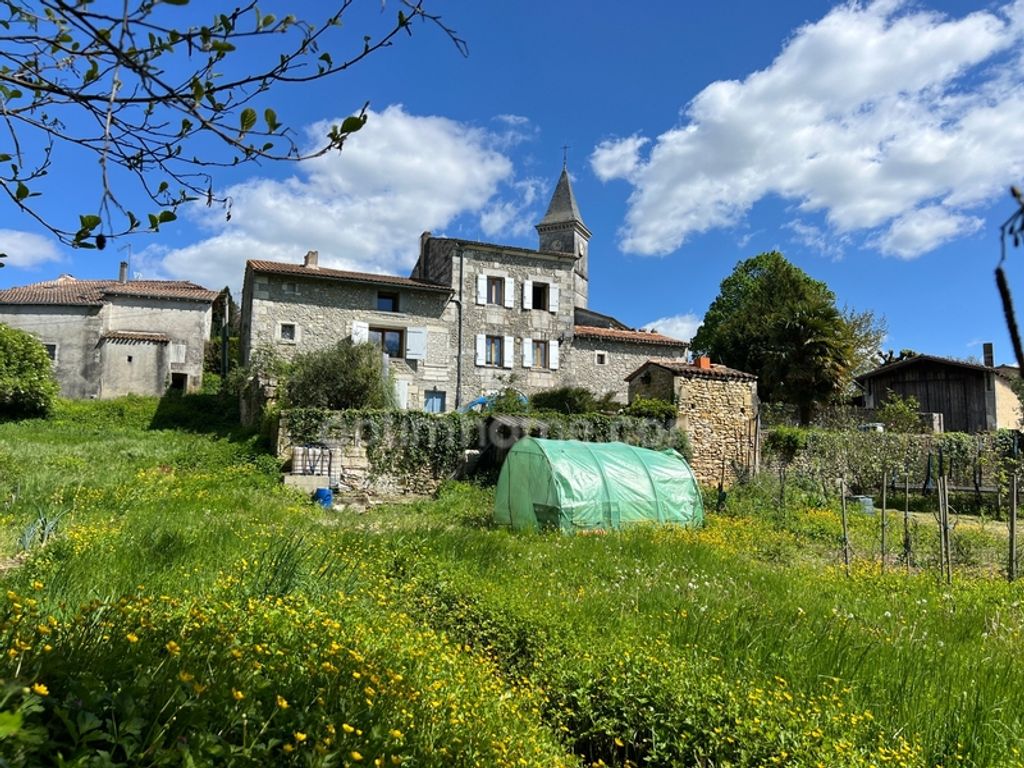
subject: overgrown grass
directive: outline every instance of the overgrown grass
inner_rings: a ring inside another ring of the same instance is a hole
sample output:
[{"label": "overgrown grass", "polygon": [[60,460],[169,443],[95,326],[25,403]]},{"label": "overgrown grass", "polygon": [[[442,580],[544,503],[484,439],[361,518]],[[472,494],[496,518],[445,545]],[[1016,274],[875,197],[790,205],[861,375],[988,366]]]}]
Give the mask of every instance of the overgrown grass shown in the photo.
[{"label": "overgrown grass", "polygon": [[[932,530],[918,523],[910,572],[895,560],[902,546],[898,518],[892,521],[890,573],[878,572],[878,518],[850,513],[855,562],[848,577],[842,565],[840,516],[825,500],[795,488],[780,511],[775,488],[755,486],[730,493],[725,514],[710,514],[703,530],[641,528],[608,536],[513,535],[487,527],[492,491],[472,485],[446,485],[436,500],[374,509],[360,516],[326,512],[277,483],[275,462],[257,443],[218,421],[213,402],[132,400],[60,406],[54,420],[0,425],[0,483],[4,552],[13,557],[27,528],[41,519],[57,521],[47,540],[35,539],[5,574],[7,597],[0,596],[0,755],[12,765],[268,765],[829,765],[1016,765],[1024,736],[1024,669],[1014,662],[1024,629],[1021,588],[991,577],[1002,540],[984,530],[958,531],[962,559],[953,587],[941,585],[930,568]],[[186,429],[166,429],[178,411],[188,411]]]}]

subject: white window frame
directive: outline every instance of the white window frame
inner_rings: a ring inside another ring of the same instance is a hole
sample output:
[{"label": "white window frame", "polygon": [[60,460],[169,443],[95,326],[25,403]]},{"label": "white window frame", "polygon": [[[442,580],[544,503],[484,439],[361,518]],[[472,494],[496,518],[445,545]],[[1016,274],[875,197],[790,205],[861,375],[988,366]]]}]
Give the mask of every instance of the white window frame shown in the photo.
[{"label": "white window frame", "polygon": [[[609,360],[609,356],[606,350],[596,350],[594,359],[595,365],[604,366],[608,364]],[[602,362],[600,358],[602,356],[604,356],[604,361]]]},{"label": "white window frame", "polygon": [[299,290],[297,282],[293,281],[282,282],[281,287],[282,293],[288,295],[299,295]]},{"label": "white window frame", "polygon": [[[43,346],[47,349],[48,356],[49,356],[52,364],[56,365],[58,361],[59,349],[59,344],[55,342],[42,342]],[[52,356],[49,355],[49,349],[52,348],[53,352]]]},{"label": "white window frame", "polygon": [[[300,343],[301,337],[301,328],[299,324],[293,321],[278,321],[276,329],[276,341],[281,344],[286,344],[291,345]],[[284,326],[291,326],[293,329],[293,339],[288,339],[284,338],[283,332]]]}]

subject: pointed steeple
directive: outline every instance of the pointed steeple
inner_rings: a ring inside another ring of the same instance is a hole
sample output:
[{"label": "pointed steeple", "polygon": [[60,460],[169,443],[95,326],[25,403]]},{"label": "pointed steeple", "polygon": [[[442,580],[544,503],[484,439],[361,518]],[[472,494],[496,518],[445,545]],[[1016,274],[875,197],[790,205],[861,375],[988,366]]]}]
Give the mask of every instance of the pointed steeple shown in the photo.
[{"label": "pointed steeple", "polygon": [[563,167],[546,214],[536,226],[539,238],[539,251],[558,254],[572,259],[574,299],[574,306],[587,307],[588,283],[588,251],[591,232],[584,224],[577,205],[566,164],[563,159]]},{"label": "pointed steeple", "polygon": [[567,168],[563,164],[563,169],[557,184],[546,214],[537,227],[553,224],[583,223],[572,188]]}]

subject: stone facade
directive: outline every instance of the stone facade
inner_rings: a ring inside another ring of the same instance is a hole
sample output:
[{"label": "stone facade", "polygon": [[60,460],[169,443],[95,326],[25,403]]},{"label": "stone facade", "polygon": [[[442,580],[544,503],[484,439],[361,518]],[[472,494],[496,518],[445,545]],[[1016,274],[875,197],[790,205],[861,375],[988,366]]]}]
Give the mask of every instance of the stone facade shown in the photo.
[{"label": "stone facade", "polygon": [[673,401],[677,409],[677,427],[688,434],[693,450],[692,468],[700,483],[712,485],[722,481],[729,486],[739,472],[756,472],[759,463],[757,382],[755,376],[711,363],[707,358],[701,358],[694,365],[671,360],[650,360],[629,376],[629,401],[639,396]]},{"label": "stone facade", "polygon": [[[450,292],[433,285],[419,285],[412,281],[379,280],[371,275],[362,275],[360,281],[351,278],[355,274],[320,268],[308,258],[303,266],[251,261],[247,266],[242,295],[242,361],[247,364],[258,346],[269,347],[287,360],[300,353],[330,346],[345,338],[367,342],[371,332],[394,332],[398,347],[393,356],[387,358],[395,379],[400,403],[409,408],[424,409],[428,391],[443,401],[446,409],[452,404],[449,383],[454,379],[453,334],[455,307],[449,302]],[[394,310],[378,309],[386,304]]]},{"label": "stone facade", "polygon": [[[627,377],[650,358],[675,356],[681,359],[686,355],[687,343],[674,340],[667,342],[658,334],[647,334],[651,340],[646,340],[643,333],[631,332],[631,340],[623,340],[611,334],[603,333],[604,329],[577,326],[567,357],[569,362],[565,385],[582,387],[590,390],[600,397],[609,392],[615,393],[614,401],[624,404],[628,403],[629,396],[626,384]],[[665,400],[671,402],[673,398],[670,391]]]},{"label": "stone facade", "polygon": [[62,396],[70,398],[111,398],[128,394],[161,395],[171,386],[189,392],[201,388],[206,339],[210,336],[213,302],[218,294],[191,283],[175,281],[127,281],[127,265],[123,265],[120,280],[77,280],[69,275],[50,281],[0,291],[0,322],[26,331],[39,338],[51,355]]},{"label": "stone facade", "polygon": [[[546,215],[538,226],[539,250],[422,235],[419,258],[409,278],[322,269],[317,253],[310,251],[303,265],[251,260],[247,266],[242,299],[242,352],[246,363],[259,346],[271,346],[286,357],[302,351],[324,347],[346,337],[363,340],[368,327],[373,341],[384,339],[373,331],[394,331],[395,345],[385,353],[400,390],[399,401],[404,407],[448,411],[510,386],[526,394],[563,386],[582,386],[600,394],[612,391],[620,402],[626,402],[625,376],[652,355],[683,357],[688,343],[657,334],[630,329],[615,319],[587,310],[589,231],[581,221],[567,173],[564,169]],[[381,296],[393,295],[395,304],[381,310]],[[409,345],[413,337],[426,337],[423,349]]]}]

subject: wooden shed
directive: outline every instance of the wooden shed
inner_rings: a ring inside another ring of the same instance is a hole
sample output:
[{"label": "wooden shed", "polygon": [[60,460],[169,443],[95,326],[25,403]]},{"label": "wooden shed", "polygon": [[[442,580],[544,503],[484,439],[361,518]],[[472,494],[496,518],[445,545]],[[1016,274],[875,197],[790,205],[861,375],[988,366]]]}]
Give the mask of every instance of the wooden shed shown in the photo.
[{"label": "wooden shed", "polygon": [[1005,377],[992,366],[921,354],[907,357],[884,365],[856,378],[864,390],[865,404],[868,408],[879,408],[891,394],[901,397],[915,397],[922,412],[943,414],[943,430],[973,433],[1019,427],[1020,407]]}]

